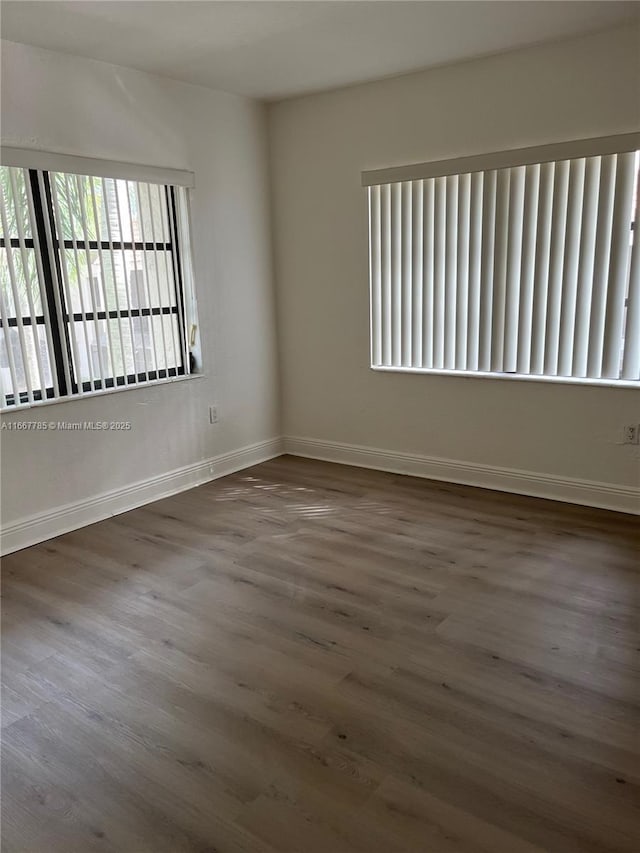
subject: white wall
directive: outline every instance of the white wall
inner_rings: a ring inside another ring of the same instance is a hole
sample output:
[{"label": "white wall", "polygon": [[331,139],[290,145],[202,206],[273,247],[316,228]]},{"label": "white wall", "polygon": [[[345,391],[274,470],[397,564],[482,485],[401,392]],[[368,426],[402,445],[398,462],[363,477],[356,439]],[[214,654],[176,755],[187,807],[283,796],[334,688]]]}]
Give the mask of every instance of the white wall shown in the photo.
[{"label": "white wall", "polygon": [[638,448],[619,445],[621,425],[640,421],[637,391],[499,380],[371,372],[368,366],[368,261],[366,195],[359,185],[362,170],[634,130],[639,128],[638,31],[620,29],[274,104],[270,110],[271,156],[283,404],[283,430],[286,435],[367,446],[563,477],[630,486],[638,483]]},{"label": "white wall", "polygon": [[[196,183],[192,206],[195,274],[205,377],[42,407],[5,416],[4,420],[132,421],[129,433],[55,432],[2,432],[2,496],[3,526],[114,490],[279,435],[280,430],[270,236],[265,107],[251,100],[172,81],[123,68],[3,41],[1,131],[2,143],[87,156],[194,170]],[[220,423],[211,427],[208,419],[208,404],[218,404]]]}]

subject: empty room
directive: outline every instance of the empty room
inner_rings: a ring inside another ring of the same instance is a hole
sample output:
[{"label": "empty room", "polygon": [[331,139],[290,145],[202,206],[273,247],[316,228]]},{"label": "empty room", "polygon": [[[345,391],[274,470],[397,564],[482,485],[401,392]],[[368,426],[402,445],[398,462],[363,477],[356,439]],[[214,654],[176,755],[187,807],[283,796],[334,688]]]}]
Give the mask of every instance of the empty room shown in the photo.
[{"label": "empty room", "polygon": [[1,13],[0,174],[0,553],[2,557],[1,853],[638,853],[640,838],[640,4],[635,2],[450,2],[141,0],[137,2],[3,0]]}]

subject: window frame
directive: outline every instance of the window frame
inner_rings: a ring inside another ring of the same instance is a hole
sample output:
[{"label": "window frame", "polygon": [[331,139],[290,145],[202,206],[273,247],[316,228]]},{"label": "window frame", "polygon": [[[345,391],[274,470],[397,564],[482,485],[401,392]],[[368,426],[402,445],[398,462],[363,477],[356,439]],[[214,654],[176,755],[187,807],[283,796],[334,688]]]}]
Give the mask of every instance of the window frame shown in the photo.
[{"label": "window frame", "polygon": [[[193,177],[190,173],[33,151],[2,148],[2,165],[23,169],[30,186],[33,209],[33,232],[30,237],[0,237],[0,248],[33,251],[39,260],[41,273],[42,314],[6,317],[8,329],[23,326],[45,326],[48,335],[51,375],[55,375],[58,393],[54,384],[31,390],[31,401],[28,391],[6,393],[0,403],[0,412],[7,414],[47,403],[59,403],[110,392],[166,383],[197,376],[192,349],[196,341],[196,305],[191,267],[191,236],[188,194],[178,198],[176,189],[193,187]],[[99,240],[65,239],[57,230],[51,187],[51,174],[84,175],[158,185],[166,206],[168,240]],[[171,271],[170,285],[175,294],[175,304],[111,309],[75,311],[67,303],[63,281],[60,252],[67,249],[82,251],[163,252],[168,255],[166,269]],[[80,380],[71,342],[70,323],[79,321],[122,320],[159,316],[176,316],[177,364],[151,370]]]},{"label": "window frame", "polygon": [[[622,367],[619,377],[545,373],[525,373],[509,370],[483,370],[460,367],[420,366],[413,364],[381,364],[375,349],[380,347],[380,324],[385,321],[378,293],[378,303],[374,308],[374,252],[379,249],[380,235],[374,245],[374,227],[372,219],[372,191],[406,183],[455,177],[460,178],[480,172],[485,175],[518,167],[541,166],[547,164],[631,152],[640,153],[640,131],[612,136],[553,143],[546,145],[406,165],[372,169],[361,172],[361,186],[367,189],[369,233],[369,352],[368,365],[370,370],[378,372],[416,374],[429,374],[448,377],[529,381],[577,385],[602,386],[628,389],[640,387],[640,378],[623,378]],[[639,223],[633,219],[634,213],[632,208],[630,226],[634,244],[638,236]],[[640,172],[636,171],[636,204],[640,206]],[[624,301],[625,316],[630,297],[627,291]],[[378,258],[376,270],[378,276],[383,275]],[[624,345],[625,331],[624,327],[620,345]],[[404,232],[400,230],[401,238],[404,243]]]}]

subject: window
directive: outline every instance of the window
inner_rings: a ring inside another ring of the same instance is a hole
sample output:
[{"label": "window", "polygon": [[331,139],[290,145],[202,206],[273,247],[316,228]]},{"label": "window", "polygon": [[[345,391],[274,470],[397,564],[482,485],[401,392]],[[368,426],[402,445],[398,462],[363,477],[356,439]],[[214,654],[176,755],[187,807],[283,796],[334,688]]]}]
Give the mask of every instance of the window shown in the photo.
[{"label": "window", "polygon": [[636,235],[640,134],[627,135],[363,173],[363,184],[368,186],[371,332],[371,366],[375,369],[466,374],[616,384],[640,381],[640,246]]},{"label": "window", "polygon": [[[131,168],[112,164],[113,168],[64,170],[28,168],[20,165],[0,166],[0,285],[0,406],[9,408],[175,378],[190,374],[189,329],[195,330],[192,301],[185,287],[190,281],[186,187],[156,180],[136,180],[126,174]],[[69,158],[70,165],[88,163],[78,158]],[[52,154],[53,165],[68,158]],[[29,157],[29,152],[20,152],[19,162]],[[115,172],[105,176],[94,172]]]}]

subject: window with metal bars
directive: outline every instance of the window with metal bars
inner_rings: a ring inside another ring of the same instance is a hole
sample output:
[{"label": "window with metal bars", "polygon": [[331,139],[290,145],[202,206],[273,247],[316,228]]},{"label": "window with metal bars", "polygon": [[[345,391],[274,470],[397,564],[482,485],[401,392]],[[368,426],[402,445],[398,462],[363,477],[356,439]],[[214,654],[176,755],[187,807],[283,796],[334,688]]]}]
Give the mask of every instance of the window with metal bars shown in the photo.
[{"label": "window with metal bars", "polygon": [[8,166],[0,166],[0,406],[7,409],[32,405],[47,399],[61,399],[118,388],[165,381],[191,373],[184,285],[185,257],[189,253],[185,187],[137,180]]},{"label": "window with metal bars", "polygon": [[363,184],[368,187],[371,321],[371,366],[375,369],[623,385],[640,383],[640,242],[637,238],[640,133],[614,136],[363,173]]}]

